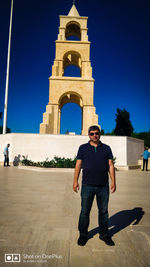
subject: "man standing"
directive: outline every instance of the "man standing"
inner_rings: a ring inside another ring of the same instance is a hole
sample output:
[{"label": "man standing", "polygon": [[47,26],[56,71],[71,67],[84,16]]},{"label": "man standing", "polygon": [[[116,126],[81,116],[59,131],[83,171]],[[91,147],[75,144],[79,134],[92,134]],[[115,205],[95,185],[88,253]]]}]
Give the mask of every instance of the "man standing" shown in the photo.
[{"label": "man standing", "polygon": [[6,165],[7,162],[7,166],[11,166],[9,164],[9,150],[10,144],[7,144],[7,145],[4,150],[4,168]]},{"label": "man standing", "polygon": [[99,234],[99,238],[104,241],[108,245],[112,246],[115,244],[108,233],[108,208],[109,192],[108,171],[111,179],[111,184],[110,188],[112,193],[116,191],[115,171],[113,161],[113,156],[110,147],[106,145],[99,141],[100,137],[100,131],[99,127],[94,125],[89,128],[88,132],[90,140],[89,142],[80,146],[78,152],[77,156],[77,160],[75,168],[73,190],[77,193],[79,189],[79,185],[78,181],[81,168],[83,168],[82,182],[81,197],[81,211],[79,219],[78,229],[80,233],[78,241],[78,245],[83,246],[86,244],[88,237],[88,231],[90,212],[95,195],[96,199],[98,208]]},{"label": "man standing", "polygon": [[143,167],[142,171],[144,171],[145,165],[146,163],[146,171],[148,171],[148,159],[150,156],[150,152],[149,154],[148,148],[145,147],[143,154],[142,153],[143,159]]}]

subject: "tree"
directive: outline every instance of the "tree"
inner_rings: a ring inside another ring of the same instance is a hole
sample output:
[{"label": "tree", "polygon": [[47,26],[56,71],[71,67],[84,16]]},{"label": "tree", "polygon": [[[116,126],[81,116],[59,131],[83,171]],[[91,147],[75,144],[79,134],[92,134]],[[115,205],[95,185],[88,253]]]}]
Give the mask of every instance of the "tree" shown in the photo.
[{"label": "tree", "polygon": [[[11,129],[7,127],[6,129],[6,133],[11,133]],[[4,133],[3,132],[3,126],[0,126],[0,134]],[[0,112],[0,119],[2,119],[2,112]]]},{"label": "tree", "polygon": [[114,130],[115,135],[120,136],[131,136],[131,135],[133,132],[133,127],[130,120],[130,116],[129,112],[128,112],[124,109],[122,110],[118,108],[117,109],[117,114],[115,114],[116,116],[116,126]]},{"label": "tree", "polygon": [[103,129],[101,129],[101,135],[105,135],[105,133]]},{"label": "tree", "polygon": [[136,132],[132,133],[132,137],[144,140],[144,145],[150,147],[150,131],[146,132],[134,133]]},{"label": "tree", "polygon": [[112,132],[108,132],[104,135],[115,136],[115,134],[113,130]]},{"label": "tree", "polygon": [[[6,129],[6,133],[11,133],[11,129],[7,127]],[[0,134],[4,133],[3,132],[3,126],[0,126]]]}]

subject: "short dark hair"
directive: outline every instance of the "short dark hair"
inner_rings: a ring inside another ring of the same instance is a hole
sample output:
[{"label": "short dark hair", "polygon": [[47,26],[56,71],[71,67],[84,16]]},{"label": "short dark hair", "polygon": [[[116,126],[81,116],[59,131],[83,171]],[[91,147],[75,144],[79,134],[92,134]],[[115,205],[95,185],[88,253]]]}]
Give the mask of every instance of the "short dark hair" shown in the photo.
[{"label": "short dark hair", "polygon": [[99,126],[95,125],[91,125],[93,126],[90,126],[88,130],[88,134],[92,131],[96,131],[96,130],[100,133],[101,132]]}]

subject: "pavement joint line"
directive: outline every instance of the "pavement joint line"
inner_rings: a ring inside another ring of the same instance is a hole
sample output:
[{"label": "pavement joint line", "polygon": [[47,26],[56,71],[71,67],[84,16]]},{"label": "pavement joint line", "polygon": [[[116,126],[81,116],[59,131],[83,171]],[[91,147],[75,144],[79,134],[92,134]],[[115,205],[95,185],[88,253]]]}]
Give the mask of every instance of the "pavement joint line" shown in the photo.
[{"label": "pavement joint line", "polygon": [[109,249],[105,248],[107,249],[92,249],[92,252],[113,252],[114,254],[115,250],[116,249]]},{"label": "pavement joint line", "polygon": [[37,167],[23,166],[18,166],[17,169],[30,171],[45,172],[74,172],[74,168],[41,168]]},{"label": "pavement joint line", "polygon": [[140,226],[144,227],[147,226],[145,227],[149,227],[150,225],[150,224],[145,224],[137,225],[139,224],[135,225],[132,226],[136,227],[142,227]]},{"label": "pavement joint line", "polygon": [[[149,245],[150,245],[150,237],[145,233],[141,231],[138,231],[138,233],[141,233],[146,239]],[[137,232],[136,230],[135,232]]]}]

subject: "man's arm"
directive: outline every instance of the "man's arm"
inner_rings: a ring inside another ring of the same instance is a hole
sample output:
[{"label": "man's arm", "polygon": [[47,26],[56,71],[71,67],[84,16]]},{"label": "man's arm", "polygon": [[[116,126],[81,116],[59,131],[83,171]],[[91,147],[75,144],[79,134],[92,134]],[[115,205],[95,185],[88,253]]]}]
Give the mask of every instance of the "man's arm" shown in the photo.
[{"label": "man's arm", "polygon": [[82,160],[78,160],[77,158],[74,174],[74,179],[73,186],[73,190],[77,193],[79,189],[79,185],[78,181],[79,177],[82,164]]},{"label": "man's arm", "polygon": [[111,193],[114,193],[116,190],[116,183],[115,174],[115,170],[114,165],[112,160],[109,160],[109,172],[111,180],[111,184],[110,189],[111,187]]}]

